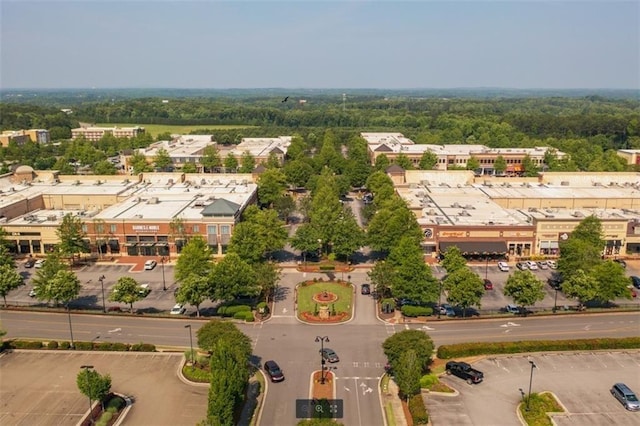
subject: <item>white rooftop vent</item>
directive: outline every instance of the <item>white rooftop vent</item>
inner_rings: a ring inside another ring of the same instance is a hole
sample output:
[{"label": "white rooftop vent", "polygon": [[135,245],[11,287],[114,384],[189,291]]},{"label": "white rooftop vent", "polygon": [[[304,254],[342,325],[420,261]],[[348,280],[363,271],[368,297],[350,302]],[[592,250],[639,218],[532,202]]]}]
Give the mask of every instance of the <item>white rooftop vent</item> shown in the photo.
[{"label": "white rooftop vent", "polygon": [[147,204],[158,204],[159,202],[159,198],[157,197],[151,197],[147,202]]},{"label": "white rooftop vent", "polygon": [[141,214],[137,214],[136,213],[135,218],[140,219],[144,218],[143,217],[143,215]]},{"label": "white rooftop vent", "polygon": [[570,184],[570,182],[568,181],[563,181],[559,184],[562,186],[569,186]]},{"label": "white rooftop vent", "polygon": [[582,212],[578,211],[574,211],[572,214],[573,217],[579,218],[583,218],[584,216],[584,214]]}]

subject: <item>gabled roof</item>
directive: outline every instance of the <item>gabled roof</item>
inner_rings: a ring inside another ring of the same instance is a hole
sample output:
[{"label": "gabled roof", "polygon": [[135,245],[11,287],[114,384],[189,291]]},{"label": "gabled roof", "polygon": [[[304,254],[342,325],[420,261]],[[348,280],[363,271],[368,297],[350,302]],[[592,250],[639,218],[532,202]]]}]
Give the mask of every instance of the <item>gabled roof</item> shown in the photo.
[{"label": "gabled roof", "polygon": [[278,154],[284,154],[284,152],[278,147],[276,147],[270,151],[271,153]]},{"label": "gabled roof", "polygon": [[396,164],[392,164],[384,171],[387,173],[404,173],[405,171],[402,167]]},{"label": "gabled roof", "polygon": [[256,166],[252,173],[260,174],[266,171],[267,170],[265,166],[261,163]]},{"label": "gabled roof", "polygon": [[239,209],[240,205],[227,200],[222,198],[217,199],[203,209],[201,213],[203,216],[208,217],[234,216]]},{"label": "gabled roof", "polygon": [[393,150],[391,148],[384,144],[382,144],[373,151],[378,152],[393,152]]}]

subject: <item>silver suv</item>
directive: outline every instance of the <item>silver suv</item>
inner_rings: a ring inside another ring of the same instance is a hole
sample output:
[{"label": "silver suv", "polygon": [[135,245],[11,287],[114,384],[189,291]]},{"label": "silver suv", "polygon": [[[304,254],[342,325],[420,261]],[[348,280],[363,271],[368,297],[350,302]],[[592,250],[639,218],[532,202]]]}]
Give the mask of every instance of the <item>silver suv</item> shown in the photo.
[{"label": "silver suv", "polygon": [[636,411],[640,410],[640,403],[635,393],[627,386],[623,383],[617,383],[613,385],[610,391],[613,396],[620,401],[623,406],[628,410],[632,411]]}]

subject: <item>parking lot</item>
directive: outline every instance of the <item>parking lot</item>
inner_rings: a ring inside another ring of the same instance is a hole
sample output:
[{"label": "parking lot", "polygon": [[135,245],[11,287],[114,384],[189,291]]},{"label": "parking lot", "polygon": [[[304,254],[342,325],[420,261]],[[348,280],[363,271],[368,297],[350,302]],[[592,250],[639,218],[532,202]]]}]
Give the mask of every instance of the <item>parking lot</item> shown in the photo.
[{"label": "parking lot", "polygon": [[532,392],[552,391],[568,411],[553,418],[558,426],[570,426],[635,425],[640,424],[640,412],[628,412],[608,391],[615,382],[624,382],[636,392],[640,393],[640,351],[628,351],[612,352],[599,352],[533,354],[529,356],[493,356],[472,364],[484,373],[484,382],[478,385],[470,385],[455,376],[441,376],[442,381],[459,391],[460,396],[445,396],[424,394],[424,399],[434,425],[480,425],[510,426],[520,424],[515,409],[521,398],[520,388],[527,394],[531,375],[530,359],[538,367],[533,370]]},{"label": "parking lot", "polygon": [[0,355],[0,401],[0,425],[76,425],[88,411],[88,398],[79,392],[76,383],[76,377],[81,365],[91,365],[101,374],[110,374],[112,378],[112,391],[134,397],[136,401],[127,416],[126,424],[141,425],[194,425],[205,418],[208,386],[195,386],[186,384],[179,380],[177,373],[183,354],[153,353],[66,352],[42,351],[15,351]]}]

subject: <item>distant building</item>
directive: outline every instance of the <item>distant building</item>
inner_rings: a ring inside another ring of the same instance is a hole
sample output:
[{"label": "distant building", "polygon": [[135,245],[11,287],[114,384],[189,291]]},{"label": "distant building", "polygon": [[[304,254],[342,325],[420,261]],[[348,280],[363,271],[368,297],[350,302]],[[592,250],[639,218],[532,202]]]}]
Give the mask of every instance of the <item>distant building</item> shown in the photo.
[{"label": "distant building", "polygon": [[[523,171],[522,166],[523,159],[528,155],[538,168],[542,168],[544,164],[544,156],[550,147],[520,148],[491,148],[478,144],[455,144],[441,145],[417,144],[400,133],[361,133],[361,137],[367,142],[369,156],[371,163],[375,164],[377,157],[383,154],[392,162],[402,154],[408,158],[417,170],[424,151],[432,151],[438,159],[435,170],[465,169],[469,160],[473,157],[478,160],[480,166],[476,173],[488,175],[495,174],[494,167],[495,160],[501,156],[506,162],[506,174],[518,174]],[[564,152],[556,151],[555,156],[560,159],[566,156]]]},{"label": "distant building", "polygon": [[121,128],[117,127],[110,128],[104,127],[83,127],[72,129],[72,139],[83,137],[88,140],[94,142],[100,140],[105,134],[109,133],[118,138],[131,138],[139,135],[145,133],[145,128],[137,126],[135,127],[125,127]]},{"label": "distant building", "polygon": [[23,130],[13,131],[11,130],[3,131],[0,137],[0,145],[4,147],[8,146],[10,142],[14,142],[19,145],[22,145],[27,142],[30,141],[37,143],[41,143],[45,144],[50,142],[50,135],[48,130],[42,129],[32,129],[28,130]]},{"label": "distant building", "polygon": [[640,150],[636,149],[624,149],[620,150],[617,150],[617,155],[625,159],[628,165],[640,165]]}]

